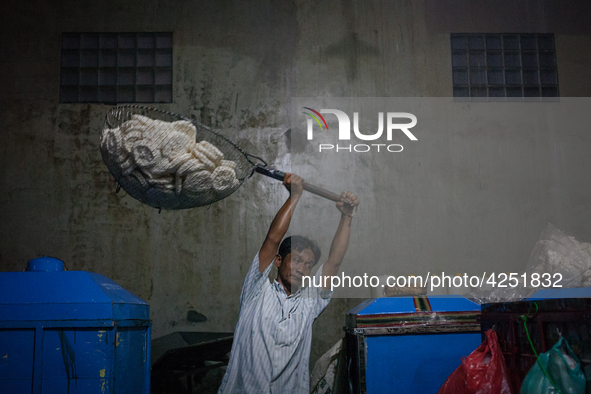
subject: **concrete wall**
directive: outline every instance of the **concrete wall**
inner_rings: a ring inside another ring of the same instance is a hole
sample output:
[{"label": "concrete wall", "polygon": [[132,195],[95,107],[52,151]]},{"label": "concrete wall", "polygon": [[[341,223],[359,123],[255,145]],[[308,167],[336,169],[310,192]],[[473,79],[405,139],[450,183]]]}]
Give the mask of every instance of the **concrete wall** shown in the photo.
[{"label": "concrete wall", "polygon": [[[56,2],[8,0],[0,4],[0,103],[3,112],[0,121],[0,270],[22,270],[26,261],[42,253],[64,259],[69,270],[87,270],[104,274],[150,303],[154,338],[176,331],[232,331],[237,320],[241,282],[274,214],[287,196],[280,183],[254,177],[232,196],[207,208],[160,213],[121,193],[115,195],[115,184],[99,156],[99,135],[108,105],[58,104],[61,32],[173,31],[174,103],[158,107],[194,117],[228,135],[247,151],[265,158],[269,163],[288,170],[287,152],[291,97],[334,96],[446,97],[452,94],[449,32],[477,31],[482,19],[496,27],[481,9],[463,12],[468,5],[449,1],[445,14],[434,1],[337,1],[315,2],[135,0],[95,2],[65,1]],[[561,96],[591,96],[591,40],[585,28],[570,30],[563,28],[569,17],[589,10],[578,3],[560,19],[526,24],[527,31],[555,31]],[[345,312],[362,301],[358,299],[335,299],[315,324],[311,364],[341,336]],[[510,252],[522,256],[533,247],[541,228],[525,218],[513,231],[522,234],[523,244],[513,244]],[[589,241],[590,229],[573,214],[557,225],[568,231],[582,231]],[[521,32],[521,20],[498,20],[497,30]],[[208,321],[194,324],[186,320],[190,309],[206,315]],[[576,209],[589,210],[589,189],[585,186]],[[492,244],[503,241],[504,227],[494,224]],[[471,225],[470,216],[453,221],[458,229]],[[441,172],[442,182],[453,184],[456,174]],[[475,202],[475,211],[487,212],[486,202]],[[427,218],[437,207],[428,205],[422,214]],[[414,200],[413,193],[407,192],[401,204]],[[549,209],[547,221],[555,219],[554,210]],[[519,188],[515,190],[516,199],[524,197]],[[581,144],[589,144],[588,137],[581,135]],[[522,11],[530,16],[526,3]],[[412,256],[410,248],[401,252]]]}]

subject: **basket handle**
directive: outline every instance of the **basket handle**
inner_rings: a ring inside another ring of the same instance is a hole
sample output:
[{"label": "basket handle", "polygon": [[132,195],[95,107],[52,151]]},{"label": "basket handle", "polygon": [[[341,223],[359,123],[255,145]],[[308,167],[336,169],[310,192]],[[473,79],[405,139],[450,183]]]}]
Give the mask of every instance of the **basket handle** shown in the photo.
[{"label": "basket handle", "polygon": [[[333,201],[337,202],[341,202],[341,196],[331,192],[323,188],[304,182],[302,183],[303,189],[309,192]],[[266,176],[273,178],[277,180],[283,181],[285,176],[285,172],[275,169],[267,167],[261,164],[256,164],[255,171]]]}]

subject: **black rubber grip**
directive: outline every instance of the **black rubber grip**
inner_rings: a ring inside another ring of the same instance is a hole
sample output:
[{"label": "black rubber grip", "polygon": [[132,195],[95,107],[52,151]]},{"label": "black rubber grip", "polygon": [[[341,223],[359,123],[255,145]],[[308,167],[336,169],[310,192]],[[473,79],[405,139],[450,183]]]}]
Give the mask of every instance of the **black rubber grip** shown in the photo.
[{"label": "black rubber grip", "polygon": [[[341,201],[341,197],[338,195],[320,187],[303,182],[303,189],[307,191],[330,200],[337,202]],[[261,164],[256,164],[255,171],[259,173],[278,180],[283,181],[285,176],[285,172],[278,170],[266,167]]]},{"label": "black rubber grip", "polygon": [[278,180],[283,181],[286,173],[279,170],[266,167],[260,164],[259,164],[255,167],[255,171],[259,173]]}]

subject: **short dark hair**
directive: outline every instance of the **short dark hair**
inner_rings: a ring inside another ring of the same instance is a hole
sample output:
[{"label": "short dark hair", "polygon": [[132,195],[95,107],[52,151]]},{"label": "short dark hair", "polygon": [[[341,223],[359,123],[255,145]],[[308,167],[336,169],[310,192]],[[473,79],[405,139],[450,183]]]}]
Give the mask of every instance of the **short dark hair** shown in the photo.
[{"label": "short dark hair", "polygon": [[315,257],[315,264],[317,264],[319,260],[321,255],[321,251],[316,241],[307,238],[303,236],[296,235],[285,238],[280,245],[278,253],[283,261],[287,255],[291,253],[292,247],[297,251],[302,251],[308,249],[312,251]]}]

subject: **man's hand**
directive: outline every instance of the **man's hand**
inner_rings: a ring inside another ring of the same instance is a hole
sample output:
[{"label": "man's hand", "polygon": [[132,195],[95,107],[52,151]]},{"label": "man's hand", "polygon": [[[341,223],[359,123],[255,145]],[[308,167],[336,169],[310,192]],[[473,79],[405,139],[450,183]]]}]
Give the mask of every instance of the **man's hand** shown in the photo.
[{"label": "man's hand", "polygon": [[359,203],[358,197],[350,191],[346,192],[341,192],[341,201],[336,203],[337,209],[344,215],[349,217],[353,216]]},{"label": "man's hand", "polygon": [[286,173],[283,182],[284,185],[291,194],[291,196],[300,196],[303,191],[303,187],[302,183],[305,181],[302,178],[295,174],[290,173]]}]

